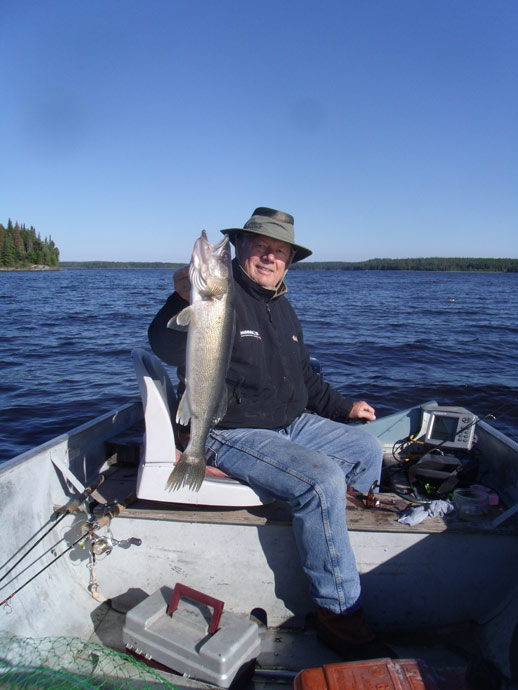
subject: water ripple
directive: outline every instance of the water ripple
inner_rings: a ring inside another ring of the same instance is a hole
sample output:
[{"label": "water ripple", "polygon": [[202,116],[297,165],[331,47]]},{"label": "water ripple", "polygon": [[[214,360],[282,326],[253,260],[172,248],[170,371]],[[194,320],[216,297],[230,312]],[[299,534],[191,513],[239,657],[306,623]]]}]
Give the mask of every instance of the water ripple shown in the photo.
[{"label": "water ripple", "polygon": [[[518,402],[518,274],[467,274],[335,271],[294,271],[288,275],[289,298],[302,321],[307,347],[320,359],[326,379],[345,394],[368,399],[382,415],[432,398],[443,404],[464,405],[483,415],[499,409],[495,426],[518,440],[518,408],[509,409]],[[136,346],[147,346],[147,326],[172,289],[172,271],[157,269],[112,270],[0,273],[0,294],[2,317],[0,401],[0,459],[4,460],[115,407],[139,396],[129,352]]]}]

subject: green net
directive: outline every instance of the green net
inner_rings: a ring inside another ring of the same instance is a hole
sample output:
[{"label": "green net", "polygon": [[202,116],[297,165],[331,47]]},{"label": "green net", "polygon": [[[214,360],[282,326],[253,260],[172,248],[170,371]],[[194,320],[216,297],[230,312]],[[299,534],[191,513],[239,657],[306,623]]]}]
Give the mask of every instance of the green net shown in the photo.
[{"label": "green net", "polygon": [[106,690],[119,690],[176,689],[160,673],[129,656],[95,643],[85,642],[77,638],[65,637],[25,638],[13,636],[0,636],[0,688],[4,689],[79,690],[101,689]]}]

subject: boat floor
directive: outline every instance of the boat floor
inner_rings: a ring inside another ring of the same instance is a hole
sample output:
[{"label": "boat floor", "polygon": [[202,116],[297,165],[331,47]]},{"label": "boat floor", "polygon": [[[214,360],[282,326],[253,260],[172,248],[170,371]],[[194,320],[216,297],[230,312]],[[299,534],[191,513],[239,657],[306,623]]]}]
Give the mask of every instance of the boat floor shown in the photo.
[{"label": "boat floor", "polygon": [[[282,525],[291,523],[290,505],[277,501],[271,504],[248,509],[214,508],[138,500],[134,496],[137,467],[130,464],[116,463],[107,469],[105,481],[98,491],[106,502],[128,500],[128,505],[119,517],[124,518],[253,525],[276,524]],[[247,688],[254,690],[267,690],[280,683],[291,684],[296,673],[303,669],[339,662],[339,658],[318,641],[313,627],[309,624],[304,630],[261,628],[262,650],[258,661],[256,674]],[[352,501],[348,502],[348,523],[350,530],[400,532],[435,532],[452,531],[466,533],[518,534],[518,517],[511,518],[494,530],[489,530],[489,522],[502,510],[494,507],[488,515],[473,522],[450,516],[428,519],[413,527],[396,521],[400,513],[409,503],[393,492],[381,492],[378,497],[382,501],[380,508],[366,509]],[[465,671],[472,657],[473,642],[468,628],[463,634],[456,630],[449,636],[443,632],[440,637],[427,637],[399,633],[386,639],[401,659],[420,659],[434,668],[455,668]],[[125,651],[122,639],[122,630],[126,609],[117,602],[107,601],[98,609],[99,619],[92,641],[101,642],[114,650]],[[509,690],[518,690],[518,636],[515,632],[511,658],[514,664],[513,678],[505,687]],[[206,685],[182,676],[166,674],[166,678],[180,690],[184,688],[202,687]]]},{"label": "boat floor", "polygon": [[[320,643],[313,628],[310,623],[305,630],[277,629],[260,628],[261,646],[261,653],[257,661],[254,676],[246,685],[246,690],[269,690],[280,685],[292,685],[294,677],[302,670],[340,662],[340,657]],[[470,646],[469,630],[463,636],[457,631],[449,637],[442,634],[441,639],[430,637],[417,640],[410,635],[387,639],[391,646],[401,659],[420,659],[428,666],[438,671],[452,671],[462,678],[470,665],[470,655],[468,650]],[[126,609],[117,602],[108,601],[98,611],[99,617],[95,633],[91,641],[103,644],[117,651],[127,653],[122,640],[122,630]],[[161,676],[179,690],[197,688],[213,688],[214,686],[173,673],[160,670]],[[513,668],[513,679],[505,686],[507,690],[518,690],[518,668]],[[518,660],[518,638],[514,646],[512,657]],[[460,690],[460,686],[455,686],[456,690]]]}]

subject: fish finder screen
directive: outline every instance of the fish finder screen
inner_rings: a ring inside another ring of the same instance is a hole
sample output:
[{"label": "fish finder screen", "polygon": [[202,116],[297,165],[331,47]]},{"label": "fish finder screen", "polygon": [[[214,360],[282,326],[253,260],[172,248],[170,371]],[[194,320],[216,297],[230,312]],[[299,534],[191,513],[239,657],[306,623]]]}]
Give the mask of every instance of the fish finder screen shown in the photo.
[{"label": "fish finder screen", "polygon": [[475,426],[479,418],[464,408],[443,406],[422,406],[422,425],[418,437],[423,439],[425,443],[463,450],[470,450],[475,440]]},{"label": "fish finder screen", "polygon": [[432,426],[430,430],[430,436],[439,441],[455,441],[459,421],[458,417],[448,417],[434,416]]}]

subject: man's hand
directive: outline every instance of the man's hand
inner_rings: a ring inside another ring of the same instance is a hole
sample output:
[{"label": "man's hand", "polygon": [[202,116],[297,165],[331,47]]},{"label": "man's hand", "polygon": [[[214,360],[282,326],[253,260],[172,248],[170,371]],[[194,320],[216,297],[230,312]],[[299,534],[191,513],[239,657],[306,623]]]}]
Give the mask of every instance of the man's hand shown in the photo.
[{"label": "man's hand", "polygon": [[367,422],[376,420],[375,412],[374,408],[364,401],[355,401],[349,415],[349,419],[355,419],[364,420]]},{"label": "man's hand", "polygon": [[189,265],[188,265],[180,269],[175,272],[173,277],[174,281],[174,286],[175,292],[188,302],[190,302],[190,288],[191,288],[189,276]]}]

